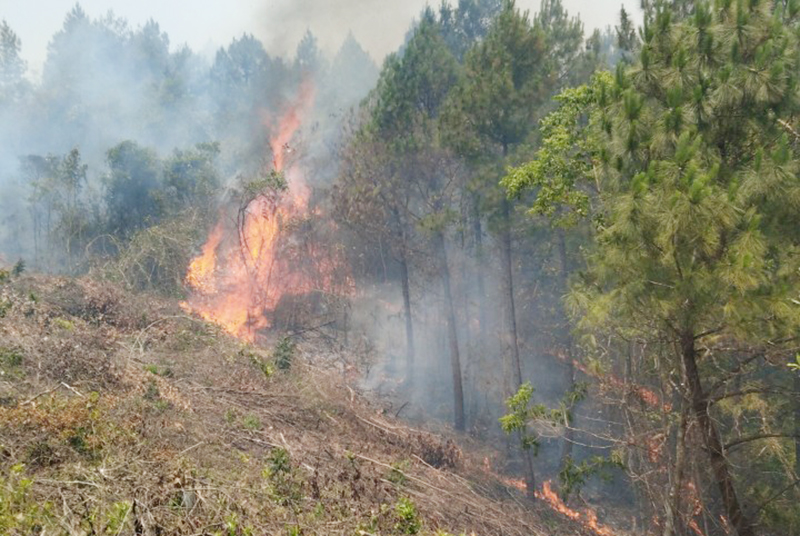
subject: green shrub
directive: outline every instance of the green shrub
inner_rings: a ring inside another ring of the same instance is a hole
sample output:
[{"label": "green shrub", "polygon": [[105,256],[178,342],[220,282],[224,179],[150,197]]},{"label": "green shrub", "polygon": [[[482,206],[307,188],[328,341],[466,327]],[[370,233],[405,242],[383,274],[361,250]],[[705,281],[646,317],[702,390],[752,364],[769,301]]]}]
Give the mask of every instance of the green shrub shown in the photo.
[{"label": "green shrub", "polygon": [[262,425],[260,419],[256,416],[251,414],[244,417],[243,422],[244,427],[250,430],[257,430],[261,429]]},{"label": "green shrub", "polygon": [[43,525],[48,524],[51,514],[52,505],[48,503],[39,504],[31,498],[30,490],[33,484],[33,480],[24,476],[25,468],[24,464],[16,464],[10,468],[8,475],[0,474],[0,534],[37,534],[42,532]]},{"label": "green shrub", "polygon": [[296,349],[296,343],[288,336],[284,336],[275,347],[273,354],[274,361],[278,369],[283,370],[290,370]]},{"label": "green shrub", "polygon": [[0,347],[0,367],[9,369],[18,367],[22,365],[23,361],[23,355],[19,351],[12,349]]},{"label": "green shrub", "polygon": [[415,504],[409,499],[404,497],[399,499],[395,507],[395,514],[398,520],[395,525],[395,529],[403,534],[418,534],[422,528],[422,523],[420,519]]}]

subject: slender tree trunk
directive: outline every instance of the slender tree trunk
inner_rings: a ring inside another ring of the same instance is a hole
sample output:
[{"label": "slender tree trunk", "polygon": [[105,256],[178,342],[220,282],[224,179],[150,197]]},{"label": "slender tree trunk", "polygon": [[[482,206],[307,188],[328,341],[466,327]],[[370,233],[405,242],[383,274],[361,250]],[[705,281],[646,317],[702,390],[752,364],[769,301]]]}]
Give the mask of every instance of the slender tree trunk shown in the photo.
[{"label": "slender tree trunk", "polygon": [[[573,359],[572,344],[572,340],[569,328],[569,320],[565,310],[563,317],[564,327],[563,335],[566,352],[566,367],[564,373],[568,392],[574,391],[575,386],[575,368]],[[563,291],[566,293],[568,289],[568,282],[569,268],[566,247],[566,243],[563,229],[558,229],[557,234],[559,257],[561,268],[560,278]],[[568,459],[572,459],[574,436],[572,422],[566,422],[561,455],[561,465],[562,469],[567,465]]]},{"label": "slender tree trunk", "polygon": [[473,230],[475,242],[476,254],[475,264],[476,270],[478,298],[480,333],[481,341],[485,340],[487,331],[487,310],[485,284],[483,270],[483,233],[480,216],[479,200],[478,195],[474,196],[473,219]]},{"label": "slender tree trunk", "polygon": [[795,454],[795,458],[794,469],[796,477],[800,478],[800,371],[794,371],[794,392],[795,396],[794,409]]},{"label": "slender tree trunk", "polygon": [[406,355],[407,377],[410,381],[413,376],[413,367],[415,356],[415,351],[410,292],[409,272],[405,252],[403,252],[399,261],[401,273],[401,277],[406,333]]},{"label": "slender tree trunk", "polygon": [[510,204],[505,198],[502,203],[502,210],[504,223],[501,237],[502,243],[502,252],[504,276],[504,295],[506,306],[507,336],[511,362],[511,371],[513,380],[512,388],[515,393],[522,384],[522,376],[518,340],[514,294],[512,252],[512,242]]},{"label": "slender tree trunk", "polygon": [[464,400],[462,378],[455,311],[452,297],[450,275],[444,236],[440,231],[436,236],[436,244],[440,253],[440,270],[444,292],[450,352],[451,369],[453,382],[454,404],[454,425],[456,430],[465,431]]},{"label": "slender tree trunk", "polygon": [[755,536],[754,528],[743,512],[735,487],[733,478],[716,425],[709,415],[709,403],[704,393],[696,360],[696,351],[694,333],[689,329],[684,331],[681,338],[681,354],[688,384],[691,406],[707,451],[710,459],[711,467],[721,494],[726,516],[738,536]]},{"label": "slender tree trunk", "polygon": [[679,425],[676,441],[676,454],[666,513],[663,536],[681,536],[684,532],[683,528],[682,505],[681,501],[685,470],[686,460],[686,437],[688,425],[689,410],[689,406],[684,397],[682,397],[681,419]]}]

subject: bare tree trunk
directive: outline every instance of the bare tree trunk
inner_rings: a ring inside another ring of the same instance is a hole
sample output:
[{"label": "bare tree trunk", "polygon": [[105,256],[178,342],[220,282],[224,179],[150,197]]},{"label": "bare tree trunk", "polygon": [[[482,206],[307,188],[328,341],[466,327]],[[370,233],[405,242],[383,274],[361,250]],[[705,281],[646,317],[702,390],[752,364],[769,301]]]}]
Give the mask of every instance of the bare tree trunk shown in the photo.
[{"label": "bare tree trunk", "polygon": [[476,254],[475,264],[476,270],[478,298],[480,333],[481,341],[485,340],[487,331],[487,310],[485,286],[483,271],[483,233],[480,216],[479,199],[477,195],[474,197],[473,218],[473,230],[475,242]]},{"label": "bare tree trunk", "polygon": [[800,371],[794,371],[794,392],[795,396],[794,409],[794,421],[795,443],[795,458],[794,469],[796,478],[800,478],[800,397],[800,375]]},{"label": "bare tree trunk", "polygon": [[445,304],[448,328],[448,336],[450,351],[450,356],[454,398],[454,426],[457,431],[465,431],[464,400],[462,378],[455,312],[452,295],[449,269],[444,235],[440,232],[436,236],[436,244],[440,253],[440,270],[445,297]]},{"label": "bare tree trunk", "polygon": [[[572,340],[569,328],[569,319],[564,308],[563,323],[564,321],[564,331],[563,335],[566,351],[566,362],[565,377],[568,392],[574,391],[575,386],[575,368],[573,360],[572,344]],[[568,287],[569,268],[566,248],[566,243],[563,229],[558,229],[557,234],[559,257],[561,268],[560,278],[563,291],[567,293]],[[573,427],[571,422],[566,422],[561,455],[561,467],[563,469],[572,457],[574,438],[574,434]]]},{"label": "bare tree trunk", "polygon": [[504,295],[506,306],[507,336],[511,362],[511,371],[513,380],[512,388],[515,393],[522,384],[522,376],[518,340],[513,278],[511,221],[510,212],[510,202],[504,198],[502,205],[504,224],[501,237],[502,243],[502,252],[504,275]]},{"label": "bare tree trunk", "polygon": [[679,425],[676,441],[676,453],[671,485],[670,488],[663,534],[665,536],[679,536],[684,534],[681,497],[685,471],[686,459],[686,435],[688,426],[689,406],[683,396],[682,398],[681,419]]},{"label": "bare tree trunk", "polygon": [[404,251],[399,261],[401,273],[401,277],[406,333],[406,339],[407,377],[410,381],[413,376],[413,367],[415,356],[414,338],[410,294],[410,287],[408,266],[405,253]]},{"label": "bare tree trunk", "polygon": [[696,360],[695,336],[692,330],[688,329],[681,335],[681,354],[688,384],[691,405],[710,459],[711,467],[721,494],[726,515],[738,536],[755,536],[754,528],[743,512],[735,487],[733,478],[716,425],[709,415],[709,403],[704,393]]}]

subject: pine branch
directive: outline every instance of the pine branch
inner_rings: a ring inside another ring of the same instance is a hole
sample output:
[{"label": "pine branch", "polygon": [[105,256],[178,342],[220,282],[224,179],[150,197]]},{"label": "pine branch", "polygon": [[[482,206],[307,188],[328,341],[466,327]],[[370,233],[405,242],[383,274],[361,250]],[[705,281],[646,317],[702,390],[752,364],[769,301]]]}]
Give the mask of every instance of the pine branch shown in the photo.
[{"label": "pine branch", "polygon": [[800,484],[800,477],[792,482],[787,486],[776,493],[771,497],[766,500],[759,505],[758,508],[754,511],[752,516],[754,517],[758,514],[771,503],[778,499],[782,495],[792,488]]},{"label": "pine branch", "polygon": [[800,436],[793,434],[771,433],[764,434],[759,434],[738,439],[727,444],[723,448],[724,451],[727,451],[732,448],[739,445],[747,443],[764,439],[777,438],[791,438],[796,439],[800,438]]},{"label": "pine branch", "polygon": [[717,396],[707,398],[708,404],[714,404],[725,399],[744,396],[751,394],[771,394],[778,395],[778,394],[790,396],[799,396],[791,390],[772,390],[764,388],[752,388],[721,394]]}]

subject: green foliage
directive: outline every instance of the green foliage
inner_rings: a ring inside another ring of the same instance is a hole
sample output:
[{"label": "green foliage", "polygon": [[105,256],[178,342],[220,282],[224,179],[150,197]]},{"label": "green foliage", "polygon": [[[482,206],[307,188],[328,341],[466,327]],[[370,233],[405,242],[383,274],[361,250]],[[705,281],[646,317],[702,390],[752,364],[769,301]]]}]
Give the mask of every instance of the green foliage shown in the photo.
[{"label": "green foliage", "polygon": [[623,459],[621,453],[615,451],[608,458],[601,456],[593,456],[576,464],[574,460],[568,456],[563,460],[562,467],[558,475],[559,481],[561,485],[559,490],[562,499],[566,502],[573,493],[579,493],[582,488],[591,477],[598,475],[602,478],[607,479],[611,479],[611,471],[615,469],[624,469]]},{"label": "green foliage", "polygon": [[244,417],[242,421],[243,426],[249,430],[259,430],[263,427],[261,421],[256,415],[250,414]]},{"label": "green foliage", "polygon": [[266,378],[270,378],[275,372],[275,363],[265,360],[261,356],[254,352],[242,349],[239,354],[246,356],[253,365],[263,373]]},{"label": "green foliage", "polygon": [[73,322],[65,318],[61,317],[57,317],[52,320],[52,325],[62,330],[67,331],[72,331],[76,328]]},{"label": "green foliage", "polygon": [[288,451],[285,449],[278,447],[272,450],[267,460],[268,464],[266,469],[269,476],[272,476],[279,473],[285,474],[291,472],[291,463]]},{"label": "green foliage", "polygon": [[4,475],[0,475],[0,532],[7,534],[35,534],[41,531],[43,527],[51,518],[52,505],[50,503],[38,504],[31,498],[30,493],[33,480],[25,476],[25,466],[21,464],[16,464]]},{"label": "green foliage", "polygon": [[159,211],[163,214],[174,214],[192,208],[201,211],[204,215],[213,212],[214,208],[213,203],[214,195],[220,187],[221,181],[219,172],[216,166],[216,161],[221,151],[219,142],[201,143],[189,149],[175,149],[172,155],[163,162],[163,180],[160,189],[153,194],[159,205]]},{"label": "green foliage", "polygon": [[544,215],[563,225],[576,224],[580,219],[589,215],[590,192],[580,183],[589,176],[593,162],[599,152],[597,139],[587,125],[585,114],[597,97],[597,92],[603,91],[610,78],[606,72],[596,75],[591,85],[565,90],[555,98],[559,107],[540,122],[541,145],[536,154],[536,159],[525,165],[511,169],[509,174],[500,182],[512,197],[519,197],[523,191],[536,188],[536,197],[530,210],[533,215]]},{"label": "green foliage", "polygon": [[558,426],[570,426],[572,418],[571,411],[574,406],[585,398],[587,393],[587,385],[583,383],[576,383],[573,389],[565,394],[558,408],[548,408],[542,404],[532,404],[531,401],[534,391],[530,382],[525,382],[516,393],[505,401],[510,412],[500,418],[501,429],[507,434],[518,433],[523,449],[527,450],[534,449],[534,454],[538,453],[539,443],[539,438],[537,434],[528,432],[528,425],[533,421],[546,422]]},{"label": "green foliage", "polygon": [[172,369],[167,366],[163,367],[159,367],[158,365],[153,364],[149,364],[144,366],[144,370],[158,376],[167,377],[172,377],[173,373]]},{"label": "green foliage", "polygon": [[296,507],[303,498],[303,481],[298,470],[293,467],[291,461],[288,451],[279,447],[273,449],[267,459],[267,464],[262,475],[269,481],[269,491],[272,498],[278,505]]},{"label": "green foliage", "polygon": [[160,398],[160,392],[156,383],[154,380],[150,380],[147,384],[143,396],[144,399],[153,402]]},{"label": "green foliage", "polygon": [[244,180],[241,186],[242,190],[242,196],[246,203],[262,194],[270,197],[278,196],[289,188],[284,172],[280,170],[271,170],[268,174],[249,180]]},{"label": "green foliage", "polygon": [[162,165],[155,151],[141,146],[135,142],[127,140],[109,149],[106,156],[109,172],[105,179],[105,202],[108,213],[107,227],[112,234],[124,238],[128,238],[141,229],[158,222],[160,216],[158,204],[154,195],[162,181]]},{"label": "green foliage", "polygon": [[0,366],[7,367],[18,367],[22,365],[23,361],[23,354],[17,350],[9,348],[0,347]]},{"label": "green foliage", "polygon": [[296,352],[296,344],[290,336],[284,336],[279,341],[273,350],[272,355],[276,366],[279,370],[286,371],[290,369]]},{"label": "green foliage", "polygon": [[395,462],[391,464],[391,469],[387,478],[391,482],[399,486],[403,486],[408,481],[406,474],[409,464],[407,460],[403,460],[399,462]]},{"label": "green foliage", "polygon": [[[588,85],[563,92],[557,100],[558,108],[542,122],[542,144],[533,161],[510,171],[503,183],[510,195],[533,194],[533,213],[546,215],[559,223],[582,224],[593,239],[585,254],[587,269],[573,287],[567,302],[583,333],[653,342],[650,349],[663,348],[663,355],[678,358],[667,367],[693,375],[687,385],[703,386],[693,392],[684,386],[679,396],[713,397],[729,389],[729,376],[759,378],[766,389],[787,389],[778,376],[743,363],[746,355],[779,354],[785,364],[796,351],[780,341],[792,340],[800,326],[800,309],[796,302],[800,276],[800,184],[795,180],[799,167],[796,111],[800,109],[797,14],[777,19],[773,3],[757,0],[749,3],[656,3],[646,12],[646,24],[638,43],[629,20],[623,20],[618,34],[631,62],[619,64],[615,73],[598,73]],[[791,419],[774,413],[758,424],[745,420],[747,397],[728,399],[710,404],[712,427],[719,426],[723,442],[776,429],[793,430]],[[746,448],[717,454],[723,471],[731,470],[745,495],[753,492],[744,482],[773,482],[773,492],[783,488],[795,477],[758,468],[747,458],[739,458]],[[725,506],[730,517],[735,510],[737,498],[728,493]],[[701,418],[704,411],[695,401],[695,417]],[[758,502],[747,496],[740,504]]]},{"label": "green foliage", "polygon": [[186,269],[195,253],[195,247],[206,225],[200,214],[192,212],[178,215],[162,223],[145,228],[133,234],[119,253],[119,257],[106,267],[106,277],[120,283],[133,290],[151,290],[170,296],[183,296],[183,285]]},{"label": "green foliage", "polygon": [[[14,265],[11,271],[11,277],[17,277],[21,275],[25,272],[26,267],[26,263],[23,259],[19,259]],[[0,282],[2,281],[2,277],[0,277]]]},{"label": "green foliage", "polygon": [[229,424],[233,424],[237,419],[238,415],[236,411],[230,408],[226,411],[226,412],[224,416],[225,421]]},{"label": "green foliage", "polygon": [[422,529],[422,521],[419,516],[416,506],[409,498],[401,497],[397,502],[395,506],[395,515],[397,519],[394,529],[402,534],[418,534]]},{"label": "green foliage", "polygon": [[9,378],[21,378],[24,374],[21,368],[24,361],[24,356],[21,351],[13,348],[9,348],[0,346],[0,377]]},{"label": "green foliage", "polygon": [[110,534],[120,534],[123,530],[132,520],[128,519],[133,505],[131,501],[121,501],[113,504],[107,515],[106,527],[106,532]]}]

